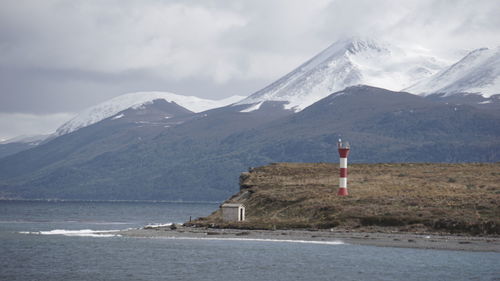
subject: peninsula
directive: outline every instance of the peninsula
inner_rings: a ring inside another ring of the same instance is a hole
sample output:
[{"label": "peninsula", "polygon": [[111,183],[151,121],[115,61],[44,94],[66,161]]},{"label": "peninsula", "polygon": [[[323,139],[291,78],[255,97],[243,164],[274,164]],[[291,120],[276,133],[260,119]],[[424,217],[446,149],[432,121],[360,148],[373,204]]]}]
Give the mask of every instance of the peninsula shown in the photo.
[{"label": "peninsula", "polygon": [[338,165],[327,163],[274,163],[269,165],[250,169],[240,175],[240,191],[225,202],[243,204],[246,209],[246,220],[241,222],[223,222],[220,209],[205,217],[199,218],[178,227],[168,227],[130,231],[124,234],[129,236],[200,237],[240,237],[321,241],[347,241],[351,243],[387,246],[464,250],[500,251],[500,163],[429,164],[425,163],[385,164],[354,164],[350,166],[349,183],[349,196],[337,196],[338,182]]}]

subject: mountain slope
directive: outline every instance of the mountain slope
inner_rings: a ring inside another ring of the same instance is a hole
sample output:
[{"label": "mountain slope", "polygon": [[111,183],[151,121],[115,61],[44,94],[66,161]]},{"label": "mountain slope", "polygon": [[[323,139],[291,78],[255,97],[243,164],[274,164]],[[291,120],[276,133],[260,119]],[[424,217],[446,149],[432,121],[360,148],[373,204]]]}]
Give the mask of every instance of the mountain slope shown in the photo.
[{"label": "mountain slope", "polygon": [[255,106],[264,101],[288,101],[286,108],[299,111],[332,93],[353,85],[364,84],[380,87],[392,90],[399,90],[430,76],[443,68],[445,63],[422,52],[414,50],[404,50],[388,44],[354,38],[336,42],[313,58],[270,85],[237,103],[239,105],[247,104]]},{"label": "mountain slope", "polygon": [[[221,140],[232,134],[248,130],[280,117],[290,112],[276,110],[272,103],[264,105],[259,111],[248,113],[240,113],[237,108],[217,109],[197,114],[193,113],[165,118],[166,112],[152,109],[160,105],[178,105],[157,99],[153,104],[148,104],[136,109],[130,108],[106,119],[55,139],[38,147],[4,158],[0,160],[0,197],[51,198],[117,200],[141,199],[152,200],[160,199],[171,200],[215,200],[227,196],[227,186],[219,183],[227,182],[225,177],[221,177],[221,173],[227,175],[239,172],[241,166],[235,166],[219,154]],[[217,160],[213,163],[207,162],[206,157]]]},{"label": "mountain slope", "polygon": [[136,108],[129,108],[97,123],[80,129],[74,132],[60,136],[31,149],[0,159],[5,165],[0,165],[0,173],[13,178],[43,170],[47,172],[52,169],[66,166],[84,160],[84,161],[111,151],[118,151],[125,146],[147,139],[151,139],[171,126],[178,125],[192,117],[194,113],[176,104],[160,99]]},{"label": "mountain slope", "polygon": [[112,117],[51,141],[36,148],[0,160],[0,196],[31,198],[99,199],[202,200],[221,200],[238,190],[237,176],[248,167],[283,161],[308,162],[337,162],[336,142],[339,136],[351,142],[352,149],[351,162],[471,162],[500,161],[500,118],[473,107],[441,104],[415,95],[365,86],[355,86],[333,94],[296,114],[276,110],[280,103],[264,103],[257,111],[241,112],[245,106],[230,106],[196,114],[190,114],[148,123],[124,122],[128,112],[122,112],[124,117],[116,119]]},{"label": "mountain slope", "polygon": [[484,97],[489,97],[495,94],[500,94],[500,47],[493,49],[482,48],[471,52],[461,60],[433,76],[423,80],[404,90],[412,93],[424,95],[435,94],[443,94],[447,96],[459,93],[475,93],[480,94]]},{"label": "mountain slope", "polygon": [[242,96],[234,96],[220,100],[213,100],[203,99],[192,96],[183,96],[165,92],[139,92],[121,95],[85,110],[80,113],[75,117],[58,128],[55,134],[59,136],[69,133],[98,122],[114,115],[121,111],[131,108],[138,108],[155,100],[161,99],[166,101],[175,103],[194,112],[199,112],[231,104],[243,98]]},{"label": "mountain slope", "polygon": [[20,136],[0,142],[0,158],[8,156],[16,153],[21,151],[29,149],[49,140],[53,136],[49,134],[50,135],[44,135],[24,136]]},{"label": "mountain slope", "polygon": [[497,161],[500,156],[500,116],[466,105],[459,106],[431,101],[408,93],[390,91],[383,89],[366,86],[354,86],[333,94],[298,113],[268,125],[241,137],[242,145],[260,144],[252,150],[258,149],[274,161],[332,162],[337,156],[335,150],[336,142],[339,137],[347,138],[356,149],[350,157],[352,161],[365,163],[374,162],[428,162]]}]

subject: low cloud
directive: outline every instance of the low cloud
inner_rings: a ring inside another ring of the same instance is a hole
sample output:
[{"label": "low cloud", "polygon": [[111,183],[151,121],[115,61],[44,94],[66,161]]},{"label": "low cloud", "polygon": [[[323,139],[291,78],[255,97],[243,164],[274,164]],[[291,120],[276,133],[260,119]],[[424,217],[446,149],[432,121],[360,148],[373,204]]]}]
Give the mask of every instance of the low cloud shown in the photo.
[{"label": "low cloud", "polygon": [[[168,79],[183,79],[191,77],[207,77],[217,84],[223,84],[232,79],[264,79],[281,74],[322,49],[342,36],[356,35],[377,37],[421,45],[434,49],[469,48],[499,44],[500,17],[495,16],[500,9],[500,1],[453,1],[422,0],[406,1],[387,0],[379,1],[362,0],[348,1],[319,0],[308,2],[288,0],[262,1],[204,1],[91,1],[35,1],[5,0],[0,15],[1,52],[0,63],[5,66],[20,68],[49,68],[61,70],[78,70],[107,74],[118,74],[129,71],[148,70],[154,75]],[[271,75],[269,69],[276,69]]]},{"label": "low cloud", "polygon": [[29,136],[36,135],[49,134],[55,132],[56,129],[65,122],[74,117],[74,114],[68,113],[62,113],[39,115],[35,114],[15,113],[5,114],[7,113],[0,113],[0,140],[4,140],[23,135]]}]

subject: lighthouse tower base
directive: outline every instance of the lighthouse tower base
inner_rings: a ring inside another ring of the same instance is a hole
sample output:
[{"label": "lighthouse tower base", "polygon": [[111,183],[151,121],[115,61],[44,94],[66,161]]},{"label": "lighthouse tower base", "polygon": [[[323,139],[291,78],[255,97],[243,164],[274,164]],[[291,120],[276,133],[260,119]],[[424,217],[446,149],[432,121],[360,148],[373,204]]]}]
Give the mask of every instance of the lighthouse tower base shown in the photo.
[{"label": "lighthouse tower base", "polygon": [[340,196],[347,196],[348,194],[347,188],[339,188],[338,191],[337,195]]}]

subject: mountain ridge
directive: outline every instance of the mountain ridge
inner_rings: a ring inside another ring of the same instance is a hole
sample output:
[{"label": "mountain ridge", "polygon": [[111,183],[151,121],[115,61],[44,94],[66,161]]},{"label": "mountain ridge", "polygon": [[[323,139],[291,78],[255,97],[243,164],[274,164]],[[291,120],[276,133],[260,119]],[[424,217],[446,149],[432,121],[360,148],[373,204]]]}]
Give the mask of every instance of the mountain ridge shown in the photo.
[{"label": "mountain ridge", "polygon": [[235,177],[248,168],[275,162],[337,162],[336,143],[339,135],[351,143],[352,149],[351,162],[494,162],[500,160],[500,126],[500,118],[473,107],[442,104],[419,96],[366,86],[354,86],[333,94],[298,113],[278,109],[283,107],[281,103],[266,102],[256,111],[240,112],[241,107],[229,106],[200,113],[164,119],[162,114],[153,114],[150,122],[141,122],[142,114],[135,119],[129,114],[117,119],[109,118],[26,151],[0,159],[0,196],[7,198],[40,198],[122,200],[221,200],[236,191]]},{"label": "mountain ridge", "polygon": [[[120,108],[103,106],[93,122],[92,114],[83,114],[82,121],[66,127],[73,130],[30,149],[0,159],[0,197],[118,200],[219,200],[234,192],[234,177],[249,167],[264,165],[270,162],[337,162],[336,143],[339,137],[349,140],[353,148],[350,160],[354,162],[500,162],[500,114],[495,110],[500,104],[500,95],[493,95],[488,99],[469,94],[448,96],[436,95],[419,96],[412,93],[391,90],[357,83],[369,81],[408,83],[419,77],[428,77],[438,69],[436,60],[420,52],[413,53],[375,42],[344,41],[336,43],[269,86],[240,101],[198,112],[163,95],[158,100],[149,97],[139,103],[129,103]],[[338,91],[328,92],[338,86]],[[156,99],[161,94],[151,94]]]},{"label": "mountain ridge", "polygon": [[477,49],[470,52],[460,60],[449,67],[436,74],[403,90],[421,95],[440,94],[447,96],[455,94],[467,93],[478,94],[486,98],[496,94],[500,94],[500,46],[492,49],[484,48]]},{"label": "mountain ridge", "polygon": [[287,101],[285,108],[297,112],[332,93],[342,90],[347,87],[359,84],[368,84],[372,86],[386,88],[390,90],[399,90],[435,73],[444,67],[444,63],[436,58],[430,57],[426,54],[415,52],[408,52],[398,47],[384,42],[380,43],[370,39],[362,39],[354,37],[338,41],[333,44],[289,73],[262,89],[235,104],[240,105],[247,104],[251,106],[264,101]]},{"label": "mountain ridge", "polygon": [[121,95],[86,109],[57,129],[55,135],[60,136],[77,130],[84,127],[91,125],[129,108],[134,109],[149,103],[155,100],[161,99],[169,102],[173,102],[193,112],[200,112],[234,103],[244,97],[241,96],[234,96],[219,100],[214,100],[204,99],[192,96],[184,96],[166,92],[138,92]]}]

